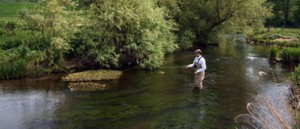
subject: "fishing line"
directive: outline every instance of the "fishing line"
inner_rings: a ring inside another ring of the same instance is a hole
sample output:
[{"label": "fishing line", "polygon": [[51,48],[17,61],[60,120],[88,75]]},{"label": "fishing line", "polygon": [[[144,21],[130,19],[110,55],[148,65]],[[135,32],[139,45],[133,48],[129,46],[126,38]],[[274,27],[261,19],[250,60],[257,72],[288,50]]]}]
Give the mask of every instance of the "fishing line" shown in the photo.
[{"label": "fishing line", "polygon": [[[171,69],[182,68],[186,68],[186,66],[167,66],[165,67],[160,67],[157,69]],[[120,70],[123,72],[132,70],[137,69],[139,68],[137,67],[133,67],[131,68],[127,68],[129,69]]]},{"label": "fishing line", "polygon": [[165,67],[159,67],[159,69],[169,69],[182,68],[186,68],[186,66],[167,66]]}]

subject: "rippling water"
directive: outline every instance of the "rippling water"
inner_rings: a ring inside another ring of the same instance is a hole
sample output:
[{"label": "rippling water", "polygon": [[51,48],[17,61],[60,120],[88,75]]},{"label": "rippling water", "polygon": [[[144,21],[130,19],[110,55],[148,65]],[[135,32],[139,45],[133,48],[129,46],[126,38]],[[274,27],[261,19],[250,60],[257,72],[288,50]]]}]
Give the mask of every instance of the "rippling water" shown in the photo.
[{"label": "rippling water", "polygon": [[[246,103],[255,101],[261,96],[269,97],[280,110],[286,110],[285,102],[289,84],[286,77],[289,75],[289,66],[269,63],[267,58],[268,52],[268,48],[230,43],[221,43],[219,48],[203,48],[204,54],[208,66],[207,73],[204,83],[205,89],[200,91],[193,90],[193,78],[192,71],[182,68],[173,66],[183,66],[192,62],[193,58],[193,53],[188,51],[178,52],[168,57],[163,68],[151,71],[143,70],[135,70],[127,71],[122,79],[108,82],[110,87],[102,91],[86,92],[74,91],[70,91],[66,84],[56,79],[22,80],[0,81],[0,128],[7,129],[41,128],[45,129],[50,128],[77,128],[130,129],[166,128],[173,129],[179,128],[204,129],[248,128],[234,122],[234,118],[240,114],[248,113],[246,109]],[[257,73],[262,71],[268,75],[261,76]],[[290,115],[285,118],[290,120]]]}]

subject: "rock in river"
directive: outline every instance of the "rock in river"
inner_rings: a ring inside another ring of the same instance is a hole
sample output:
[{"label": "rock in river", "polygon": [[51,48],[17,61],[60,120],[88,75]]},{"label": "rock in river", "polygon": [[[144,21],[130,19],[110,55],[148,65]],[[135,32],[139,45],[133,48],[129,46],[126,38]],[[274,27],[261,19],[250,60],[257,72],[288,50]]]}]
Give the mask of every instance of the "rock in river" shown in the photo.
[{"label": "rock in river", "polygon": [[75,83],[69,83],[69,85],[68,86],[71,91],[92,91],[101,90],[105,90],[106,86],[106,84],[97,83],[93,82],[79,82]]},{"label": "rock in river", "polygon": [[69,74],[61,79],[64,81],[69,82],[80,82],[97,81],[108,80],[119,79],[122,75],[122,71],[108,70],[88,70],[90,71],[86,71],[74,73]]}]

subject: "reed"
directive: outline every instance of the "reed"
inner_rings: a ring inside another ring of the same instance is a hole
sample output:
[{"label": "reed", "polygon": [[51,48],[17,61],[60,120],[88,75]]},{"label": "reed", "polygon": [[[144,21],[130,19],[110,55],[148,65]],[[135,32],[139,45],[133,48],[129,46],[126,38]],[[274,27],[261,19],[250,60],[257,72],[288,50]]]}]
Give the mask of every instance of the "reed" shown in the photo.
[{"label": "reed", "polygon": [[264,97],[263,101],[257,101],[256,103],[252,102],[253,103],[248,103],[247,106],[248,114],[242,114],[238,115],[235,119],[235,122],[245,122],[249,124],[251,126],[256,129],[292,129],[294,125],[295,122],[293,120],[292,123],[288,120],[287,121],[284,117],[285,114],[279,111],[281,110],[277,109],[270,99],[266,97]]}]

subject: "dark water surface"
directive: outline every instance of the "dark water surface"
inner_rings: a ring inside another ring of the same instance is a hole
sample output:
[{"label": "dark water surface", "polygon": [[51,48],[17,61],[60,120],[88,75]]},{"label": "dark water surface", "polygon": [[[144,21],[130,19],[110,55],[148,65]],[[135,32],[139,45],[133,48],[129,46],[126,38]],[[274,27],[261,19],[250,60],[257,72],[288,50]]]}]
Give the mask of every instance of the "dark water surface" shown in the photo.
[{"label": "dark water surface", "polygon": [[[244,44],[222,43],[219,47],[203,49],[207,64],[207,73],[204,83],[205,89],[201,91],[193,90],[193,78],[192,71],[182,68],[173,66],[182,66],[191,63],[194,57],[192,52],[178,52],[168,57],[164,66],[160,69],[152,71],[136,70],[127,71],[122,79],[109,82],[110,87],[102,91],[86,92],[70,91],[65,83],[54,79],[22,80],[0,81],[0,129],[18,129],[35,128],[48,129],[52,128],[73,129],[95,128],[106,129],[207,129],[245,128],[234,122],[234,119],[237,115],[247,113],[246,104],[255,100],[261,96],[268,96],[282,110],[286,109],[284,104],[289,85],[287,77],[289,73],[289,66],[284,66],[281,64],[272,64],[267,60],[268,49],[264,47],[250,46]],[[267,72],[267,75],[259,76],[259,71]]]}]

